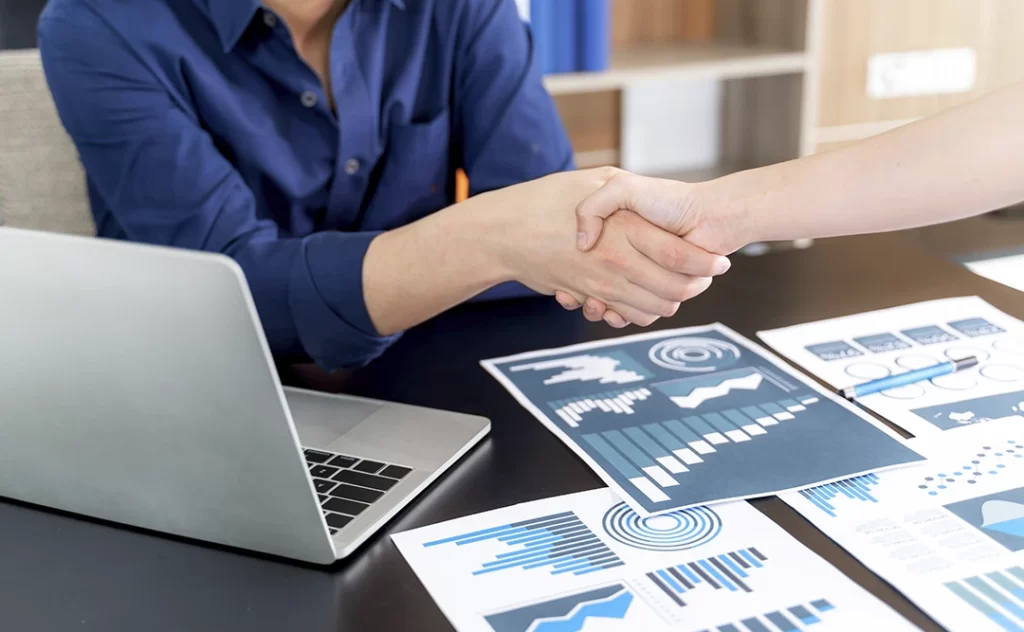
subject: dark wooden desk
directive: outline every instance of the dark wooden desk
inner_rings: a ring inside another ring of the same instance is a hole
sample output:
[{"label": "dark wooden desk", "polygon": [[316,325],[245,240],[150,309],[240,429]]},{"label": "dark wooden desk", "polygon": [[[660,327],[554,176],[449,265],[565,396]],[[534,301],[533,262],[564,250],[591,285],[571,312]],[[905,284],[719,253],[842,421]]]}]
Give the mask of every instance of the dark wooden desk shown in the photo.
[{"label": "dark wooden desk", "polygon": [[[550,301],[541,299],[461,308],[413,331],[371,367],[355,373],[329,376],[301,368],[282,371],[288,383],[485,415],[493,421],[492,436],[348,561],[328,569],[312,568],[137,532],[0,501],[0,631],[104,631],[360,631],[451,630],[449,625],[387,537],[389,533],[525,501],[599,487],[598,478],[524,410],[477,365],[482,358],[612,336],[618,333],[564,312]],[[922,252],[903,236],[873,236],[820,242],[811,249],[735,261],[733,270],[702,297],[684,306],[677,317],[656,326],[666,328],[720,321],[753,338],[757,330],[941,297],[977,294],[1010,313],[1024,317],[1024,295],[976,277],[956,265]],[[939,629],[904,599],[775,498],[754,504],[818,553],[927,630]]]}]

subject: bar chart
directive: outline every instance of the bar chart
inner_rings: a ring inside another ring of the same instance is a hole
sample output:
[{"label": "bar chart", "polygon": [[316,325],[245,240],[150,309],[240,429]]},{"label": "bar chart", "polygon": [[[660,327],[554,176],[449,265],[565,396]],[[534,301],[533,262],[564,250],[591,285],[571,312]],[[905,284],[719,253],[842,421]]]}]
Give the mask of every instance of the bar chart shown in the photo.
[{"label": "bar chart", "polygon": [[595,381],[601,384],[626,384],[645,380],[652,375],[628,354],[622,351],[615,350],[597,354],[586,354],[517,365],[510,368],[511,372],[516,373],[528,371],[541,372],[554,372],[542,382],[547,386],[572,382],[590,382]]},{"label": "bar chart", "polygon": [[688,605],[684,595],[703,587],[731,592],[753,592],[747,581],[755,569],[764,568],[767,558],[753,547],[716,556],[647,573],[647,577],[673,602],[680,607]]},{"label": "bar chart", "polygon": [[[828,601],[824,599],[819,599],[804,605],[799,605],[766,613],[758,617],[750,617],[735,623],[724,624],[716,627],[717,632],[799,632],[805,626],[812,626],[822,622],[821,615],[834,611],[835,607]],[[712,632],[711,628],[699,632]]]},{"label": "bar chart", "polygon": [[665,489],[680,485],[686,474],[731,445],[748,442],[769,433],[773,427],[793,421],[820,402],[819,398],[807,392],[790,398],[697,415],[689,415],[661,422],[627,426],[612,430],[584,433],[581,439],[651,501],[664,502],[671,498]]},{"label": "bar chart", "polygon": [[571,511],[555,514],[472,532],[424,543],[427,548],[445,545],[464,546],[486,542],[500,542],[511,550],[494,555],[494,559],[483,563],[472,575],[480,575],[518,569],[523,570],[546,569],[552,575],[571,574],[582,575],[623,565],[622,561]]},{"label": "bar chart", "polygon": [[948,582],[944,584],[950,591],[965,603],[1007,632],[1021,632],[1024,628],[1024,569],[1017,566],[1005,570],[987,573],[982,576],[969,577],[959,581]]},{"label": "bar chart", "polygon": [[921,460],[918,454],[877,427],[856,409],[816,386],[749,341],[717,324],[600,341],[482,361],[482,365],[510,391],[516,400],[579,455],[640,514],[653,515],[719,501],[779,493]]},{"label": "bar chart", "polygon": [[878,485],[880,480],[877,474],[873,473],[859,476],[801,490],[800,495],[834,519],[837,515],[835,499],[875,503],[879,502],[872,494],[872,488]]},{"label": "bar chart", "polygon": [[589,396],[564,400],[558,400],[548,403],[549,408],[563,421],[570,427],[575,428],[583,421],[583,416],[591,412],[597,411],[607,413],[631,415],[635,414],[636,402],[642,402],[652,396],[652,392],[646,388],[639,389],[610,391]]}]

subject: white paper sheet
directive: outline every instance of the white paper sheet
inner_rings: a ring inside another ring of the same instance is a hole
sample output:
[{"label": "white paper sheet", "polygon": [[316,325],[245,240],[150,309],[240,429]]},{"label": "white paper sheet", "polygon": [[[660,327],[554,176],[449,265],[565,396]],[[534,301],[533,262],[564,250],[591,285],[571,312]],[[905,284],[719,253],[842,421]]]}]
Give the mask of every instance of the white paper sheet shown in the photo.
[{"label": "white paper sheet", "polygon": [[720,324],[633,335],[485,361],[481,363],[530,412],[586,462],[595,472],[640,514],[646,516],[709,503],[768,495],[922,460],[897,435],[848,402],[828,392],[756,344]]},{"label": "white paper sheet", "polygon": [[962,297],[921,303],[758,333],[760,337],[778,352],[838,389],[947,360],[972,355],[979,357],[980,366],[924,382],[867,396],[858,400],[861,404],[919,437],[986,421],[1020,414],[1024,397],[1024,323],[998,310],[976,297]]},{"label": "white paper sheet", "polygon": [[1024,425],[1016,418],[1008,418],[911,441],[916,449],[930,458],[926,463],[787,494],[781,498],[949,630],[969,632],[1024,632]]},{"label": "white paper sheet", "polygon": [[558,632],[601,631],[656,632],[663,630],[761,632],[861,630],[870,629],[892,632],[917,629],[821,559],[744,501],[694,509],[643,519],[622,503],[610,489],[601,489],[513,506],[394,535],[394,542],[449,620],[461,632]]}]

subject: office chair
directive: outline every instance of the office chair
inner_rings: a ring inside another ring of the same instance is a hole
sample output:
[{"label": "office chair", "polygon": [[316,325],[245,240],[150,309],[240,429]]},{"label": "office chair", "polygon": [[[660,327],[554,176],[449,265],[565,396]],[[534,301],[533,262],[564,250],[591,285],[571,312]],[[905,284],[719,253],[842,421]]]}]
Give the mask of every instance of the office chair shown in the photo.
[{"label": "office chair", "polygon": [[45,79],[38,49],[12,51],[0,51],[0,225],[90,236],[95,235],[95,226],[87,198],[85,175],[74,146],[61,124]]}]

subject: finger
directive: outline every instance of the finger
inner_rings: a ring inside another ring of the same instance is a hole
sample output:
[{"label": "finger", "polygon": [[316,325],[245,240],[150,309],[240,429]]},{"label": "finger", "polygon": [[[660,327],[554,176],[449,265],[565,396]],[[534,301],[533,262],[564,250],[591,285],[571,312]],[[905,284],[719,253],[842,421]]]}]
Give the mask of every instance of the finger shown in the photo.
[{"label": "finger", "polygon": [[612,301],[608,304],[609,308],[609,313],[615,313],[621,316],[622,319],[628,323],[636,324],[642,327],[649,326],[658,320],[660,316],[639,310],[627,304]]},{"label": "finger", "polygon": [[609,299],[627,303],[647,313],[668,317],[674,314],[680,303],[691,299],[707,289],[711,277],[698,277],[669,271],[637,251],[624,254],[620,260],[609,262],[612,272],[621,275],[623,282],[616,287],[617,294],[608,296]]},{"label": "finger", "polygon": [[625,234],[635,248],[664,269],[678,273],[698,277],[710,277],[724,274],[731,266],[730,260],[726,257],[709,252],[681,238],[648,224],[633,223]]},{"label": "finger", "polygon": [[629,174],[620,174],[613,177],[578,204],[576,209],[577,229],[577,245],[580,250],[587,251],[596,243],[603,229],[603,219],[620,210],[629,208],[627,197],[629,193]]},{"label": "finger", "polygon": [[569,293],[558,289],[555,293],[555,300],[565,309],[571,311],[577,310],[582,307],[582,303]]},{"label": "finger", "polygon": [[629,324],[623,317],[613,310],[610,309],[605,312],[604,319],[608,325],[614,328],[620,329],[625,327]]},{"label": "finger", "polygon": [[592,297],[587,297],[584,301],[583,305],[584,309],[584,315],[590,322],[601,322],[604,318],[607,308],[604,302]]},{"label": "finger", "polygon": [[[617,305],[627,305],[639,312],[650,315],[666,317],[674,315],[679,306],[679,301],[665,298],[658,293],[659,284],[667,283],[662,275],[688,280],[689,278],[666,271],[635,251],[629,258],[632,262],[622,266],[622,274],[612,272],[614,277],[610,284],[596,288],[588,293],[592,296],[602,297],[608,308],[613,309],[630,322],[642,324],[620,309]],[[671,284],[678,284],[679,280],[671,279]]]}]

